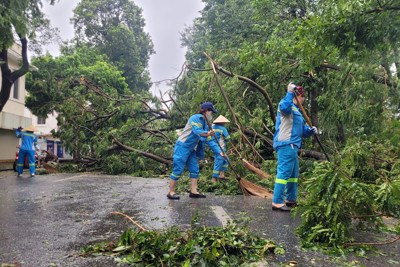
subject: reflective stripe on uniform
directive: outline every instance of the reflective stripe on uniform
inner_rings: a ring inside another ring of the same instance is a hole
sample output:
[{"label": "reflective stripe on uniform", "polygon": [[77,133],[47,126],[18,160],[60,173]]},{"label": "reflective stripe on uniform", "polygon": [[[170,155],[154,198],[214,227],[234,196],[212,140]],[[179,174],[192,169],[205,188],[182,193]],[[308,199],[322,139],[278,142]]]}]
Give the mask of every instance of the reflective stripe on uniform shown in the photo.
[{"label": "reflective stripe on uniform", "polygon": [[22,133],[22,137],[23,136],[25,135],[30,136],[34,138],[37,137],[35,135],[26,133]]},{"label": "reflective stripe on uniform", "polygon": [[298,178],[289,178],[287,182],[298,183]]},{"label": "reflective stripe on uniform", "polygon": [[180,178],[182,176],[180,175],[174,175],[172,172],[171,175],[177,178]]},{"label": "reflective stripe on uniform", "polygon": [[278,177],[275,181],[275,183],[282,184],[286,185],[288,181],[284,179],[278,179]]},{"label": "reflective stripe on uniform", "polygon": [[213,169],[213,173],[218,174],[220,173],[220,171],[214,170]]},{"label": "reflective stripe on uniform", "polygon": [[203,126],[201,123],[191,122],[190,126],[194,125],[198,127],[202,128]]}]

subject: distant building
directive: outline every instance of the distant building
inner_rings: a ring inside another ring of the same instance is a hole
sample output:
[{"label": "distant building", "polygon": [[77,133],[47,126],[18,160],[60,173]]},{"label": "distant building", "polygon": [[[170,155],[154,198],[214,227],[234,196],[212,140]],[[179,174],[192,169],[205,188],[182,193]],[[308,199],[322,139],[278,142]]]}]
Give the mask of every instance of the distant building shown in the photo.
[{"label": "distant building", "polygon": [[40,131],[37,133],[38,139],[38,145],[40,146],[41,150],[45,150],[50,151],[56,155],[57,155],[59,159],[71,159],[72,157],[64,148],[61,141],[57,138],[54,138],[51,133],[51,130],[58,128],[57,123],[57,114],[53,114],[45,118],[38,117],[32,114],[32,124]]},{"label": "distant building", "polygon": [[[49,118],[39,118],[31,113],[30,110],[25,107],[25,99],[28,94],[25,87],[25,75],[16,80],[11,90],[9,99],[0,114],[0,169],[11,168],[15,159],[15,153],[18,149],[21,140],[15,137],[15,130],[20,126],[24,128],[33,125],[41,132],[37,133],[39,139],[38,142],[42,150],[47,150],[49,149],[60,158],[72,158],[64,150],[60,141],[51,136],[51,130],[57,128],[57,123],[55,114],[47,117]],[[20,66],[22,49],[20,45],[14,44],[8,51],[8,60],[9,68],[14,71],[20,68]],[[0,85],[2,78],[0,74]]]}]

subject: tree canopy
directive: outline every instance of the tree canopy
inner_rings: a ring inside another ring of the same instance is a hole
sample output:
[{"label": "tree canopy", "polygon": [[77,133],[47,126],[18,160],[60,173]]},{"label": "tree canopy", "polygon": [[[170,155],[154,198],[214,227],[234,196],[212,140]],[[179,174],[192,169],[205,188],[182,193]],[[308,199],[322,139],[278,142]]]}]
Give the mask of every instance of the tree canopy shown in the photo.
[{"label": "tree canopy", "polygon": [[[224,1],[204,1],[206,5],[202,12],[202,16],[195,21],[194,25],[186,30],[182,38],[183,44],[188,47],[187,57],[191,66],[200,69],[208,68],[208,62],[202,52],[206,51],[218,64],[233,73],[248,77],[264,87],[276,105],[285,93],[286,86],[291,80],[305,86],[307,95],[306,107],[310,110],[312,123],[321,129],[325,137],[344,145],[347,138],[364,133],[370,135],[379,135],[379,130],[390,124],[398,115],[398,80],[389,66],[399,61],[397,49],[399,43],[398,38],[392,38],[398,34],[399,12],[395,1],[368,1],[362,3],[358,1],[279,1],[258,0],[254,1],[226,0]],[[271,129],[273,125],[265,109],[265,100],[250,86],[237,79],[225,78],[224,84],[242,121],[251,122],[253,117],[260,117]],[[199,95],[210,90],[210,82],[212,75],[208,72],[188,73],[177,86],[175,93],[178,99]],[[261,123],[255,124],[250,127],[262,133],[267,134]],[[223,103],[217,93],[208,97],[219,103]],[[254,114],[248,114],[247,109]]]},{"label": "tree canopy", "polygon": [[104,1],[92,0],[82,0],[74,10],[74,15],[72,19],[76,34],[76,42],[88,45],[97,49],[99,54],[105,54],[111,62],[121,70],[131,91],[137,93],[148,91],[151,85],[149,75],[147,69],[150,56],[154,52],[152,43],[149,34],[145,33],[143,29],[145,25],[142,15],[142,10],[131,1],[127,0],[108,0]]}]

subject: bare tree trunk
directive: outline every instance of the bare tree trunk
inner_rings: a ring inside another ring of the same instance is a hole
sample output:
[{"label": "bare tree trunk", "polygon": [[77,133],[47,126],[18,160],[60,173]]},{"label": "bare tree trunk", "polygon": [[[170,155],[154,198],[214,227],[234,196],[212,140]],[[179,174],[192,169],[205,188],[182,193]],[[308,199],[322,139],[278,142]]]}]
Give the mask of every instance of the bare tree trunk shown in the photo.
[{"label": "bare tree trunk", "polygon": [[3,44],[2,50],[0,54],[1,59],[6,63],[2,64],[1,63],[2,80],[2,84],[0,92],[0,112],[2,111],[10,96],[11,89],[14,82],[20,77],[26,74],[29,70],[29,63],[27,53],[27,38],[20,38],[22,47],[22,64],[21,68],[13,72],[9,69],[8,60],[7,48]]},{"label": "bare tree trunk", "polygon": [[8,66],[8,59],[7,50],[4,44],[1,53],[1,59],[6,62],[5,63],[1,65],[2,78],[2,82],[0,94],[0,112],[1,112],[8,100],[10,95],[11,88],[13,84],[13,82],[11,79],[11,71]]},{"label": "bare tree trunk", "polygon": [[[161,163],[168,164],[172,164],[172,161],[161,157],[152,153],[147,152],[139,150],[140,149],[133,148],[123,144],[124,143],[119,142],[116,138],[112,136],[113,140],[113,143],[117,144],[120,147],[125,150],[138,153],[146,157]],[[108,150],[112,150],[116,148],[113,147],[109,147]]]}]

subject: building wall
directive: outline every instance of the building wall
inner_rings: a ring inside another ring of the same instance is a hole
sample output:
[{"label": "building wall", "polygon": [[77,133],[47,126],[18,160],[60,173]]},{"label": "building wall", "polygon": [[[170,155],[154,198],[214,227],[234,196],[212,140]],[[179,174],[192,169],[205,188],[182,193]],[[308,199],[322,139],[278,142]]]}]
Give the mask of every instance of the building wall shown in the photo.
[{"label": "building wall", "polygon": [[0,143],[1,147],[0,154],[0,169],[8,169],[12,168],[15,157],[15,153],[18,149],[17,147],[19,144],[19,139],[15,137],[14,131],[2,129],[0,129],[0,136],[1,138]]}]

